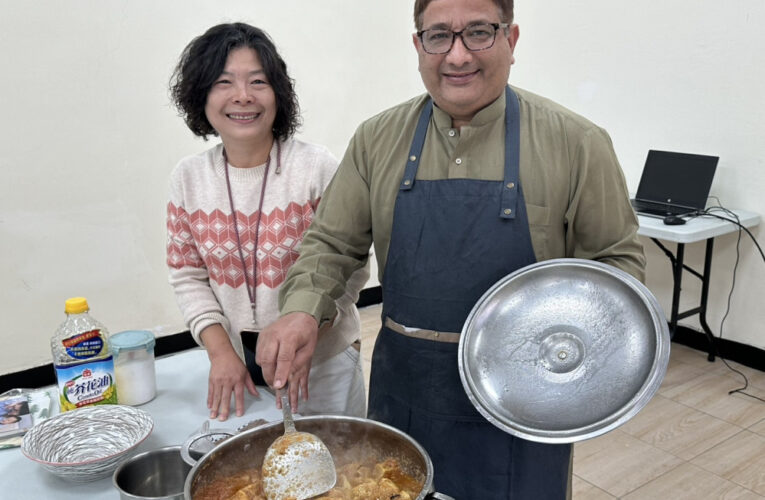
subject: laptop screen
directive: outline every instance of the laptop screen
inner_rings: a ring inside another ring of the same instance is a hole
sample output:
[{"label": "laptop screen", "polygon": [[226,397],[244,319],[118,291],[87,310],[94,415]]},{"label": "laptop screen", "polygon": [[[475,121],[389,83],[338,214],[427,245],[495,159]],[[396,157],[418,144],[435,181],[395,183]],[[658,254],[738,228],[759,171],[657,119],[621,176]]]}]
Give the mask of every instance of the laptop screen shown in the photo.
[{"label": "laptop screen", "polygon": [[711,156],[672,152],[649,150],[636,195],[636,200],[667,204],[701,210],[705,208],[719,157]]}]

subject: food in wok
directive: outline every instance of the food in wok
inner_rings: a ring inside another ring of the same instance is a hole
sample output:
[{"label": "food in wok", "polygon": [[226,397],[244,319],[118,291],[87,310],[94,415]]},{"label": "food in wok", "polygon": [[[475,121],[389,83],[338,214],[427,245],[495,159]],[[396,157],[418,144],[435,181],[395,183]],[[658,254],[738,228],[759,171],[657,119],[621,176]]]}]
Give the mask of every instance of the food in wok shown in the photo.
[{"label": "food in wok", "polygon": [[[321,500],[415,500],[424,484],[405,473],[396,459],[389,458],[378,463],[372,459],[365,461],[353,461],[337,467],[337,485],[326,493],[315,498]],[[194,500],[267,500],[263,492],[260,467],[253,467],[230,476],[222,476],[198,489],[194,495]]]}]

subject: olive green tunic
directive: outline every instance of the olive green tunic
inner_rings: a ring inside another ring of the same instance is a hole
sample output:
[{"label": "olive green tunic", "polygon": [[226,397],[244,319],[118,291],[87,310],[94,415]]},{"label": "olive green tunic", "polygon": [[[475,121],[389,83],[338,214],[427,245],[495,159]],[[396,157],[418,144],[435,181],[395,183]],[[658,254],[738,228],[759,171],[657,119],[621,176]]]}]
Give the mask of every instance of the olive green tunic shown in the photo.
[{"label": "olive green tunic", "polygon": [[[521,127],[520,176],[526,204],[533,247],[538,261],[564,257],[591,259],[611,264],[643,281],[645,261],[642,245],[637,236],[638,222],[629,201],[625,180],[607,133],[586,119],[547,99],[513,87],[519,99]],[[360,125],[352,139],[335,176],[324,194],[313,222],[304,236],[299,259],[291,268],[280,293],[281,314],[298,311],[310,313],[320,322],[333,317],[335,312],[334,300],[343,294],[346,281],[353,271],[363,265],[373,242],[381,283],[387,257],[395,200],[419,113],[429,96],[425,94],[378,114]],[[478,113],[467,126],[453,130],[449,115],[435,106],[417,175],[418,179],[466,178],[498,181],[503,178],[505,93],[501,97]]]}]

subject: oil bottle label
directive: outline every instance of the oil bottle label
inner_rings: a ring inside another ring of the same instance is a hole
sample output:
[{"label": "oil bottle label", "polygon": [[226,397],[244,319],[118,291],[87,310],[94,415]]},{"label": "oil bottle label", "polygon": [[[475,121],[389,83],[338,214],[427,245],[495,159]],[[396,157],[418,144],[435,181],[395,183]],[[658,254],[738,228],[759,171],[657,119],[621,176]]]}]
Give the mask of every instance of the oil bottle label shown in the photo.
[{"label": "oil bottle label", "polygon": [[92,358],[101,353],[104,343],[99,329],[81,333],[63,340],[62,343],[68,355],[73,358],[82,360]]},{"label": "oil bottle label", "polygon": [[72,365],[55,365],[59,389],[60,408],[62,412],[89,405],[100,404],[118,404],[115,382],[114,369],[112,355],[100,360]]}]

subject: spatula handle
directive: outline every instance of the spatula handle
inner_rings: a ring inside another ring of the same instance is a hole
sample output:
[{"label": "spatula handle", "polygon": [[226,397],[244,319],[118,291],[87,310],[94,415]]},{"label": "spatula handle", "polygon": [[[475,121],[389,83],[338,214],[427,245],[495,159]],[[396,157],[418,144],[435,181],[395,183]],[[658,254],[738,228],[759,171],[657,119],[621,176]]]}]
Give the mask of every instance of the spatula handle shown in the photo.
[{"label": "spatula handle", "polygon": [[281,389],[277,390],[278,395],[279,395],[282,408],[285,431],[285,433],[295,432],[296,430],[289,400],[288,384],[286,383]]}]

